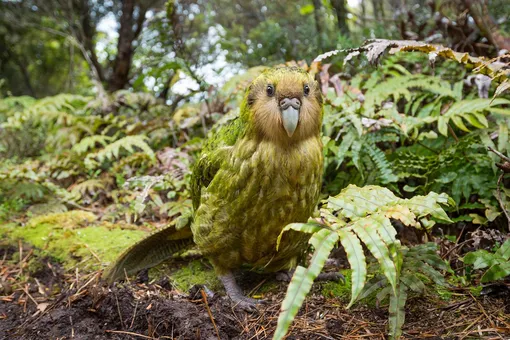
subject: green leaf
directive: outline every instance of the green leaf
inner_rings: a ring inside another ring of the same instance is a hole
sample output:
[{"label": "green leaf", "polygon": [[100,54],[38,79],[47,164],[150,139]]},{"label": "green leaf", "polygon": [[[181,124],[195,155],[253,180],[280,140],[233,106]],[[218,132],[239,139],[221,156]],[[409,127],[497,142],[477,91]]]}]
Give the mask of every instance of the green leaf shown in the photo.
[{"label": "green leaf", "polygon": [[345,135],[344,136],[338,150],[337,157],[337,169],[340,167],[345,157],[347,152],[356,138],[357,137],[354,132],[353,130],[349,130],[349,132]]},{"label": "green leaf", "polygon": [[375,292],[376,290],[386,286],[387,284],[387,278],[381,275],[369,281],[365,286],[362,293],[359,297],[359,299],[363,299],[369,296]]},{"label": "green leaf", "polygon": [[401,277],[401,284],[403,283],[413,291],[420,294],[424,292],[425,290],[425,286],[423,282],[413,274],[406,274]]},{"label": "green leaf", "polygon": [[352,229],[364,243],[379,263],[383,272],[391,285],[394,291],[396,290],[397,278],[398,277],[397,270],[395,263],[392,260],[388,248],[377,232],[375,227],[370,218],[365,218],[354,223]]},{"label": "green leaf", "polygon": [[376,186],[367,186],[360,188],[354,185],[350,185],[342,190],[339,195],[333,197],[329,197],[327,207],[337,211],[344,216],[348,218],[363,217],[370,213],[375,212],[380,207],[398,200],[398,199],[389,189]]},{"label": "green leaf", "polygon": [[495,255],[486,250],[482,249],[474,252],[471,252],[465,255],[462,261],[467,264],[472,264],[475,270],[484,268],[492,266],[496,261]]},{"label": "green leaf", "polygon": [[510,239],[507,239],[496,252],[495,254],[499,256],[500,256],[506,260],[509,260],[510,258]]},{"label": "green leaf", "polygon": [[470,131],[464,124],[461,117],[459,116],[454,116],[453,115],[452,120],[457,127],[462,130],[466,132],[468,132]]},{"label": "green leaf", "polygon": [[495,281],[510,275],[510,260],[509,262],[499,263],[495,264],[489,268],[486,273],[482,276],[481,281],[481,282],[485,283],[486,282]]},{"label": "green leaf", "polygon": [[402,334],[402,327],[404,323],[405,319],[405,309],[404,309],[407,298],[407,285],[400,284],[398,288],[397,293],[390,296],[389,315],[389,335],[390,339],[399,339]]},{"label": "green leaf", "polygon": [[438,129],[439,133],[445,136],[448,136],[448,120],[444,116],[440,116],[438,120]]},{"label": "green leaf", "polygon": [[326,226],[318,223],[293,223],[284,227],[277,239],[276,249],[278,250],[279,248],[280,242],[282,237],[285,231],[292,230],[303,232],[306,233],[315,233],[324,228],[326,228]]},{"label": "green leaf", "polygon": [[313,13],[314,9],[314,8],[313,4],[307,4],[309,5],[302,6],[299,11],[302,16],[307,15]]},{"label": "green leaf", "polygon": [[338,240],[339,236],[336,232],[326,229],[322,229],[311,237],[309,242],[314,248],[314,253],[310,261],[308,268],[298,266],[288,287],[285,298],[282,304],[277,326],[273,339],[283,339],[310,289],[314,280],[320,273],[331,251]]},{"label": "green leaf", "polygon": [[421,272],[425,275],[431,279],[437,284],[443,286],[447,285],[443,275],[427,264],[420,261],[415,261],[411,259],[407,259],[407,264],[409,268],[412,268]]},{"label": "green leaf", "polygon": [[340,238],[340,241],[347,255],[348,261],[352,270],[351,281],[352,286],[351,295],[351,300],[346,308],[350,308],[356,300],[363,289],[366,281],[367,269],[366,260],[362,246],[357,236],[352,231],[340,229],[337,231]]}]

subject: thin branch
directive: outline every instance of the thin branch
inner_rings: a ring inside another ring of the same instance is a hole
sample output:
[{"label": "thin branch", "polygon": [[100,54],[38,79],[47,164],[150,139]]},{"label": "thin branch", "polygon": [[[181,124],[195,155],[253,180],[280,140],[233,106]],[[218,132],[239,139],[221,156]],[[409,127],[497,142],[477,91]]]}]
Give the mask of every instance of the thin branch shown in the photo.
[{"label": "thin branch", "polygon": [[496,150],[489,146],[488,145],[488,150],[494,153],[498,156],[503,160],[507,162],[510,162],[510,158],[509,158],[500,152]]}]

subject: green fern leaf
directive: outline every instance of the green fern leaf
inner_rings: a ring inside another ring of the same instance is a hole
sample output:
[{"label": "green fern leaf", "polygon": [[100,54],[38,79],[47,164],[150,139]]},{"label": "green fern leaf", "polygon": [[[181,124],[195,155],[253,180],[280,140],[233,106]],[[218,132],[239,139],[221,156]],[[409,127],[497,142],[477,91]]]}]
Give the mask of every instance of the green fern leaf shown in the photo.
[{"label": "green fern leaf", "polygon": [[281,232],[277,239],[276,249],[278,250],[281,239],[283,235],[286,231],[293,230],[302,232],[307,233],[315,233],[322,229],[326,226],[316,223],[293,223],[286,226],[285,227]]},{"label": "green fern leaf", "polygon": [[401,279],[401,283],[403,283],[410,289],[416,293],[420,294],[424,292],[426,287],[422,280],[421,280],[415,276],[416,275],[409,273],[405,273],[407,274],[402,275],[400,281]]},{"label": "green fern leaf", "polygon": [[389,333],[390,339],[399,339],[402,334],[402,327],[404,323],[405,319],[405,311],[404,309],[407,298],[407,286],[401,283],[398,288],[397,293],[390,296],[389,315]]},{"label": "green fern leaf", "polygon": [[354,185],[349,185],[337,196],[328,198],[327,208],[338,211],[338,214],[350,219],[358,217],[365,217],[367,214],[372,213],[382,206],[389,204],[398,200],[398,199],[391,191],[386,188],[375,186],[367,186],[360,188]]},{"label": "green fern leaf", "polygon": [[288,287],[286,295],[282,305],[276,330],[273,339],[278,340],[283,339],[287,332],[290,325],[302,304],[306,296],[310,290],[313,282],[321,271],[329,255],[339,238],[338,234],[334,231],[326,229],[322,229],[316,233],[311,237],[309,242],[314,248],[314,253],[310,261],[308,268],[298,266]]},{"label": "green fern leaf", "polygon": [[135,152],[134,147],[138,148],[145,152],[152,160],[155,160],[155,155],[153,151],[146,141],[147,137],[140,135],[136,135],[134,136],[128,136],[120,139],[108,145],[104,148],[95,153],[91,153],[87,155],[85,162],[90,165],[90,164],[95,165],[92,161],[95,158],[101,163],[107,160],[109,161],[120,158],[119,156],[121,149],[125,150],[129,153]]},{"label": "green fern leaf", "polygon": [[372,222],[371,218],[365,218],[357,221],[353,224],[352,229],[363,242],[378,261],[382,270],[395,293],[397,286],[397,269],[395,264],[392,260],[388,248],[377,232],[376,228]]},{"label": "green fern leaf", "polygon": [[73,146],[72,151],[73,151],[79,154],[83,154],[87,152],[87,151],[95,148],[97,143],[105,147],[111,139],[111,137],[100,135],[95,135],[93,136],[89,136],[84,138],[78,143]]},{"label": "green fern leaf", "polygon": [[347,307],[349,309],[357,299],[362,290],[365,285],[367,273],[367,269],[366,260],[363,249],[359,239],[352,231],[339,229],[338,234],[342,245],[346,253],[349,264],[352,271],[351,279],[352,288],[351,299]]}]

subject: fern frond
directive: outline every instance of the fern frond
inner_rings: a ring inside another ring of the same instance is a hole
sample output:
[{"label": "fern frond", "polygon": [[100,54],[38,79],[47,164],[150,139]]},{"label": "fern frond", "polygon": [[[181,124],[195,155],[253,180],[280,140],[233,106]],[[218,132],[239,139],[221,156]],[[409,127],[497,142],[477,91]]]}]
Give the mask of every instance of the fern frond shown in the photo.
[{"label": "fern frond", "polygon": [[[314,247],[313,259],[307,268],[298,267],[292,280],[283,303],[274,339],[283,339],[292,321],[310,289],[313,280],[320,272],[329,253],[338,240],[343,245],[352,271],[352,282],[350,307],[359,297],[363,297],[381,287],[384,287],[377,295],[378,300],[390,295],[390,334],[394,340],[400,334],[405,314],[404,307],[409,286],[418,291],[420,285],[405,275],[411,272],[419,271],[439,284],[444,284],[439,273],[433,267],[445,268],[441,264],[441,260],[430,247],[421,248],[423,255],[418,251],[408,251],[396,237],[397,233],[389,218],[402,219],[406,225],[419,226],[418,218],[434,217],[446,222],[450,221],[442,207],[452,203],[447,195],[432,193],[426,196],[418,196],[413,199],[402,199],[397,197],[388,189],[376,186],[368,186],[361,188],[351,185],[336,196],[328,198],[326,208],[321,208],[321,219],[327,224],[322,227],[316,221],[305,224],[294,224],[287,226],[283,232],[291,229],[312,234],[310,241]],[[365,245],[377,261],[384,277],[366,284],[367,271],[368,267],[361,242]]]},{"label": "fern frond", "polygon": [[87,152],[89,150],[95,149],[96,148],[96,144],[100,144],[105,148],[109,141],[110,142],[112,138],[108,136],[100,135],[93,135],[95,136],[90,136],[83,138],[80,142],[76,144],[72,147],[72,151],[73,151],[79,154],[83,154]]},{"label": "fern frond", "polygon": [[146,153],[152,160],[155,160],[155,155],[151,147],[147,143],[147,137],[140,135],[136,135],[134,136],[127,136],[116,141],[108,145],[104,148],[94,153],[89,153],[85,159],[85,163],[89,168],[93,168],[97,166],[97,162],[100,164],[106,161],[111,161],[119,158],[122,148],[129,154],[134,153],[136,148],[140,149]]}]

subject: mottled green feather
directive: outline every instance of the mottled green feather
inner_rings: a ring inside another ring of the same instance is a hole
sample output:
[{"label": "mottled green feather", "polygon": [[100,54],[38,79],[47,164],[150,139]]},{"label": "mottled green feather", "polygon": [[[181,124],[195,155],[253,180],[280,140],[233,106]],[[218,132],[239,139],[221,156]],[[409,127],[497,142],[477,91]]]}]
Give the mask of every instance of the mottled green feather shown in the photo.
[{"label": "mottled green feather", "polygon": [[[194,240],[204,255],[208,256],[219,274],[223,273],[247,264],[253,267],[274,270],[288,269],[295,266],[297,259],[306,248],[308,236],[295,232],[286,233],[278,252],[276,250],[276,240],[281,231],[290,222],[306,222],[316,205],[320,192],[322,168],[322,146],[319,136],[319,125],[311,137],[291,143],[282,143],[264,138],[255,129],[252,123],[253,107],[247,104],[250,95],[248,91],[239,117],[223,128],[209,140],[193,171],[193,200],[195,209],[195,216],[192,228]],[[288,75],[289,68],[268,71],[265,76],[273,79]],[[298,69],[291,69],[298,77],[309,78],[307,74]]]}]

